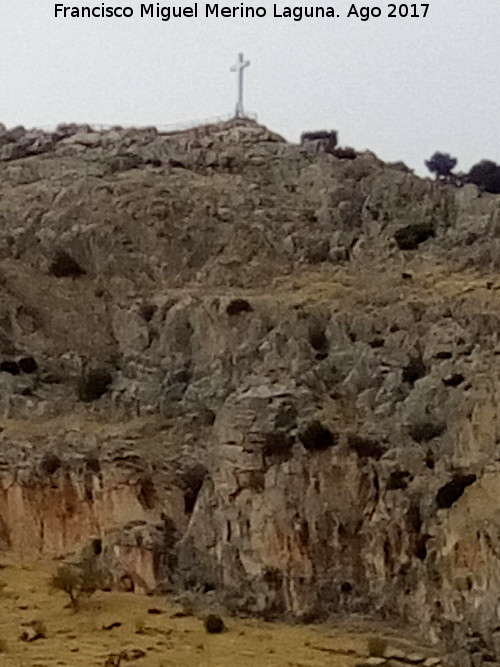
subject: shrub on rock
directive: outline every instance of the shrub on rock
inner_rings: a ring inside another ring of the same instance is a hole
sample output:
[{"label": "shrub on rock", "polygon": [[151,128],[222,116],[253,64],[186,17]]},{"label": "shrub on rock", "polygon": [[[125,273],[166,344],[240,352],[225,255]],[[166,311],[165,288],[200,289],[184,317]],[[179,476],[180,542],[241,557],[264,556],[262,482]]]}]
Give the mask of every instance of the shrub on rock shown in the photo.
[{"label": "shrub on rock", "polygon": [[318,451],[327,449],[337,444],[338,438],[329,429],[322,425],[320,421],[314,420],[308,424],[306,428],[299,433],[299,439],[307,451]]},{"label": "shrub on rock", "polygon": [[8,373],[12,375],[19,375],[20,373],[18,362],[7,360],[0,363],[0,372],[4,372]]},{"label": "shrub on rock", "polygon": [[57,278],[68,277],[76,278],[86,274],[85,270],[64,250],[58,250],[49,268],[49,274]]},{"label": "shrub on rock", "polygon": [[416,250],[420,244],[432,237],[435,237],[435,224],[426,222],[424,223],[417,223],[411,224],[397,230],[394,235],[394,238],[400,250]]},{"label": "shrub on rock", "polygon": [[294,442],[294,437],[284,431],[273,431],[265,434],[264,439],[263,453],[264,457],[277,458],[282,460],[289,458]]},{"label": "shrub on rock", "polygon": [[226,309],[226,313],[231,316],[239,314],[243,312],[252,312],[253,310],[252,306],[247,300],[238,298],[231,301],[228,305]]},{"label": "shrub on rock", "polygon": [[35,359],[31,357],[25,357],[20,359],[18,363],[20,369],[23,373],[30,374],[35,373],[38,369],[38,365]]},{"label": "shrub on rock", "polygon": [[371,439],[360,436],[356,434],[349,434],[347,438],[347,443],[350,449],[354,451],[361,458],[371,458],[378,460],[382,456],[386,449],[379,443]]},{"label": "shrub on rock", "polygon": [[431,420],[411,424],[408,429],[409,435],[417,442],[427,442],[440,435],[446,430],[446,425],[442,422]]},{"label": "shrub on rock", "polygon": [[55,454],[51,453],[46,453],[43,457],[40,464],[41,471],[47,475],[51,476],[61,468],[62,462],[59,456]]}]

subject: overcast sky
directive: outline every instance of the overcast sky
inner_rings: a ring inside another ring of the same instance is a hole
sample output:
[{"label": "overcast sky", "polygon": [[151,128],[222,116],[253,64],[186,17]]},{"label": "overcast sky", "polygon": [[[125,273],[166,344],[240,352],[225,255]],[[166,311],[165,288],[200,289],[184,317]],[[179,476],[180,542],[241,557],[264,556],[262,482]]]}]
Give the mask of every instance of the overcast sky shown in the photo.
[{"label": "overcast sky", "polygon": [[[163,22],[156,18],[140,18],[140,1],[126,0],[121,4],[133,7],[136,16],[128,19],[55,19],[53,2],[47,0],[0,0],[0,72],[2,87],[0,120],[7,125],[41,126],[73,121],[109,124],[139,125],[170,124],[226,114],[234,109],[236,98],[236,76],[228,71],[240,50],[252,61],[245,73],[245,108],[258,114],[258,120],[295,142],[303,130],[338,129],[341,144],[374,151],[385,160],[402,160],[422,173],[423,160],[439,149],[459,158],[458,168],[466,170],[482,157],[500,161],[500,3],[495,0],[431,0],[427,18],[378,18],[363,22],[347,14],[352,3],[347,0],[331,0],[339,18],[293,20],[273,17],[273,3],[257,0],[246,4],[265,7],[269,16],[260,19],[184,18]],[[386,15],[388,3],[374,1],[370,6],[380,6]],[[81,4],[101,6],[101,2],[83,0]],[[198,3],[199,13],[204,15],[205,1]],[[182,7],[194,4],[183,0]],[[357,3],[358,9],[370,2]]]}]

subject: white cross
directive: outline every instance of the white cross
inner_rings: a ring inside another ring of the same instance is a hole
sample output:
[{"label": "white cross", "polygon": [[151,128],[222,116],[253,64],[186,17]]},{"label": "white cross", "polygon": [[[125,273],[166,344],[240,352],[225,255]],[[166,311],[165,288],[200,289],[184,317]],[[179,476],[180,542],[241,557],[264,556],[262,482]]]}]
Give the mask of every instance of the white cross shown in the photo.
[{"label": "white cross", "polygon": [[245,61],[244,58],[243,53],[239,53],[238,60],[237,64],[231,67],[230,71],[234,72],[238,72],[238,97],[235,112],[235,118],[241,118],[245,117],[243,106],[243,73],[244,69],[250,65],[250,61]]}]

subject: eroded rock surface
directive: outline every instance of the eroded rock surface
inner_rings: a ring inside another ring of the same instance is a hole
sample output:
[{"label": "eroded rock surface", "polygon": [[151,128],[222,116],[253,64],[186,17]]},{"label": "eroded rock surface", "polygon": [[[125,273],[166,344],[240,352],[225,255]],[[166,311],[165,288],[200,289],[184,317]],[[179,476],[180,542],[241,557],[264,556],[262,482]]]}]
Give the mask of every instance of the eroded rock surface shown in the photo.
[{"label": "eroded rock surface", "polygon": [[90,549],[107,564],[117,587],[139,591],[188,589],[217,595],[233,608],[272,617],[286,615],[307,619],[333,614],[361,613],[418,627],[423,636],[456,652],[455,664],[467,665],[500,658],[500,556],[498,422],[500,305],[498,291],[500,199],[469,186],[459,189],[415,177],[403,164],[387,165],[370,153],[321,152],[290,144],[255,122],[239,121],[170,134],[119,128],[100,133],[87,126],[63,126],[50,135],[18,128],[0,131],[0,426],[0,537],[3,548],[38,554],[62,555]]}]

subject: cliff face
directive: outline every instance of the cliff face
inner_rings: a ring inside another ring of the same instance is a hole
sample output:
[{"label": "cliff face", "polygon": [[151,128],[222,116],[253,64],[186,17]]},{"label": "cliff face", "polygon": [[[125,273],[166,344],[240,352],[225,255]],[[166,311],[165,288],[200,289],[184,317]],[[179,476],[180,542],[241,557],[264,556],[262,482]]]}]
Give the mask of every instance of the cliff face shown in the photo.
[{"label": "cliff face", "polygon": [[0,411],[0,538],[5,548],[55,556],[90,547],[107,560],[117,584],[138,590],[185,588],[216,591],[230,606],[265,615],[291,614],[303,618],[332,613],[360,612],[408,622],[436,641],[466,648],[455,658],[464,666],[470,655],[500,655],[498,490],[500,486],[497,425],[500,306],[495,272],[499,262],[500,200],[469,186],[459,189],[417,178],[402,165],[386,165],[369,152],[347,160],[292,145],[255,123],[238,122],[162,136],[152,129],[93,132],[89,127],[65,127],[50,135],[19,130],[0,132],[0,276]]}]

